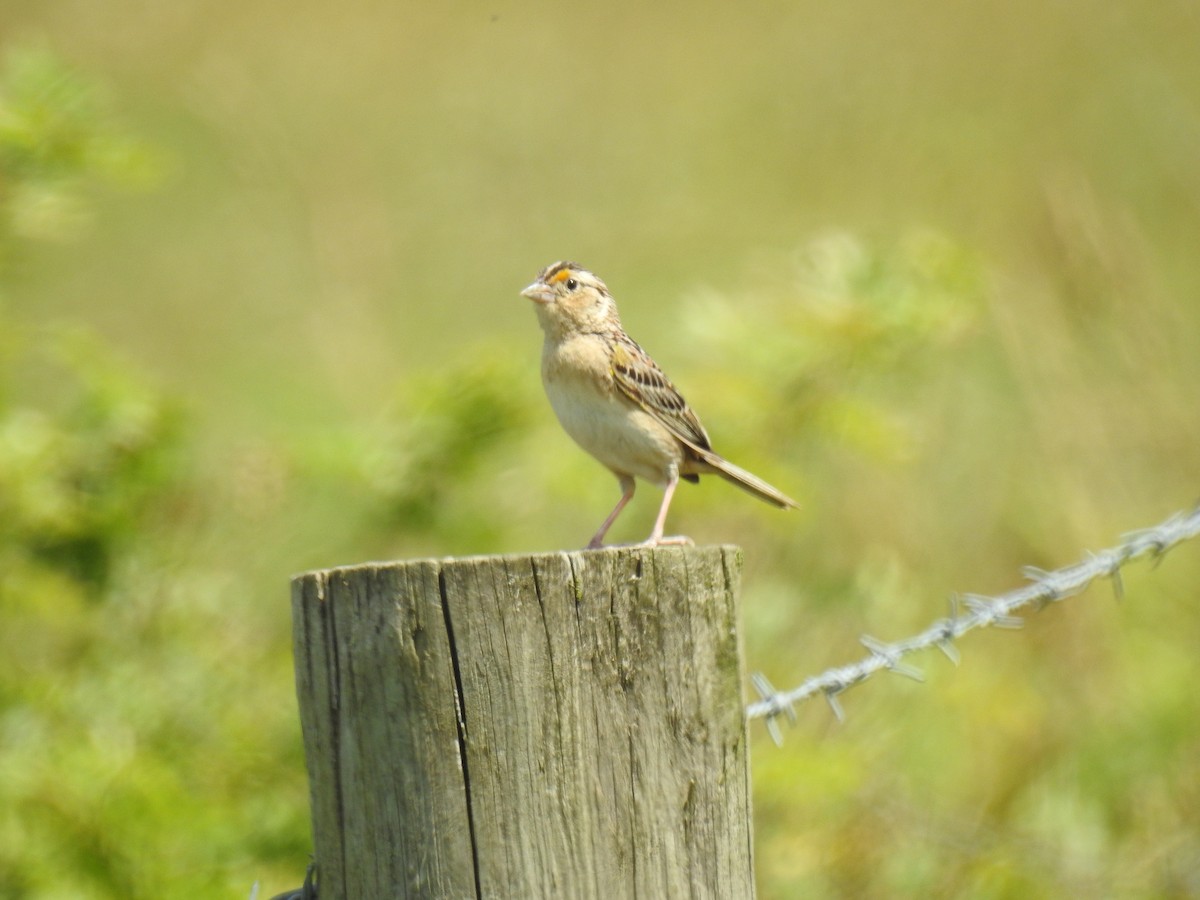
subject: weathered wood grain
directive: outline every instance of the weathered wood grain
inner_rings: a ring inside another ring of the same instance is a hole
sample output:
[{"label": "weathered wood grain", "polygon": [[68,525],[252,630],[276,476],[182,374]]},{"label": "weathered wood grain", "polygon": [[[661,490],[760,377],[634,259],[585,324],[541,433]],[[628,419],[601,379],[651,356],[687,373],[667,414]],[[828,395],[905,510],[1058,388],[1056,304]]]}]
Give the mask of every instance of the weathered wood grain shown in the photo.
[{"label": "weathered wood grain", "polygon": [[405,897],[568,898],[753,897],[751,822],[736,599],[741,559],[737,548],[627,548],[538,555],[414,561],[335,569],[298,576],[293,583],[296,675],[312,798],[314,841],[322,900]]}]

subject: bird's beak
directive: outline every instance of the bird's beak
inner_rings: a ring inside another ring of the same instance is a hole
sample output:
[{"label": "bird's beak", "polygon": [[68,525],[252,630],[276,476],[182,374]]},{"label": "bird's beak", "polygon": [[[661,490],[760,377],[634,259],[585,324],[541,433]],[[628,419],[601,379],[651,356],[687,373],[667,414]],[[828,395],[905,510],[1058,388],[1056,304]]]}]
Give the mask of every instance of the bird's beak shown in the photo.
[{"label": "bird's beak", "polygon": [[536,281],[521,291],[520,295],[540,304],[548,304],[555,298],[552,289],[544,283],[540,281]]}]

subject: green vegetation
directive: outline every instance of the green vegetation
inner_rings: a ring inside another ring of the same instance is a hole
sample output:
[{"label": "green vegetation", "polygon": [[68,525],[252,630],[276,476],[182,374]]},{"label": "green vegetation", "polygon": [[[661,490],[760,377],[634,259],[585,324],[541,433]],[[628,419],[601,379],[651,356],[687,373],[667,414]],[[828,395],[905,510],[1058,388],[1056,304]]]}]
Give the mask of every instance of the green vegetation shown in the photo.
[{"label": "green vegetation", "polygon": [[[538,385],[539,330],[518,291],[544,263],[570,256],[596,269],[614,290],[627,325],[694,401],[719,450],[803,502],[785,516],[719,483],[680,488],[671,523],[701,541],[737,542],[745,549],[744,620],[748,662],[782,687],[858,655],[857,635],[900,636],[942,614],[951,591],[995,592],[1016,584],[1021,565],[1058,566],[1193,501],[1199,465],[1200,198],[1200,71],[1194,15],[1181,4],[1127,12],[1087,4],[953,7],[582,7],[553,16],[536,7],[295,9],[285,4],[74,4],[46,0],[8,10],[0,61],[0,898],[245,897],[257,879],[264,897],[300,883],[309,850],[306,779],[293,693],[287,579],[295,571],[374,558],[539,550],[583,542],[617,497],[617,485],[558,430]],[[926,659],[927,685],[878,678],[846,697],[844,726],[813,703],[778,750],[754,727],[756,859],[761,897],[1193,896],[1200,876],[1200,695],[1193,689],[1198,551],[1183,546],[1160,569],[1132,568],[1120,605],[1096,590],[1031,618],[1023,632],[972,635],[960,668]],[[658,503],[644,487],[613,539],[644,535]]]}]

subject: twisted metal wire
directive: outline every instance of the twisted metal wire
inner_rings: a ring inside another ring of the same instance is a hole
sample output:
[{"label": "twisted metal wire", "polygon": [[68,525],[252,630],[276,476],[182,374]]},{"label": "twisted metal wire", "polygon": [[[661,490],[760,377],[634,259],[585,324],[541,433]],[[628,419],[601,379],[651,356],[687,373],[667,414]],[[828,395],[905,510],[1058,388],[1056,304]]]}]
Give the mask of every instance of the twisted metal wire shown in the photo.
[{"label": "twisted metal wire", "polygon": [[985,627],[1020,628],[1024,621],[1012,613],[1027,606],[1037,610],[1079,593],[1101,578],[1110,578],[1118,597],[1123,593],[1120,571],[1126,563],[1147,555],[1157,560],[1178,544],[1200,534],[1200,504],[1189,513],[1179,512],[1158,525],[1126,534],[1119,547],[1087,554],[1083,560],[1067,567],[1048,571],[1030,566],[1021,571],[1031,583],[995,597],[973,594],[952,597],[950,614],[911,637],[888,643],[864,634],[860,641],[870,654],[853,664],[832,668],[806,679],[797,688],[779,693],[761,673],[752,674],[752,682],[761,699],[746,708],[748,719],[764,718],[768,732],[777,745],[783,743],[778,718],[785,717],[792,723],[796,721],[795,704],[822,693],[838,720],[845,718],[837,696],[883,669],[921,682],[922,672],[902,660],[913,653],[937,646],[955,665],[960,659],[954,641],[971,631]]}]

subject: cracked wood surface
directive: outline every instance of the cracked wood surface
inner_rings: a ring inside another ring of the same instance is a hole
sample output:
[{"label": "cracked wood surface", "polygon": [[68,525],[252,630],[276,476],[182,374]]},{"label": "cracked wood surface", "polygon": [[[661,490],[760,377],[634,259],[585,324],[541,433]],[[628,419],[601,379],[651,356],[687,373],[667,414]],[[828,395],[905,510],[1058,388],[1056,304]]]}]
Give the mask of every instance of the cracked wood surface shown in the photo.
[{"label": "cracked wood surface", "polygon": [[415,561],[340,568],[300,575],[292,582],[296,675],[312,801],[314,842],[322,900],[401,897],[594,898],[753,897],[751,822],[737,609],[740,551],[731,547],[665,547]]}]

